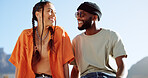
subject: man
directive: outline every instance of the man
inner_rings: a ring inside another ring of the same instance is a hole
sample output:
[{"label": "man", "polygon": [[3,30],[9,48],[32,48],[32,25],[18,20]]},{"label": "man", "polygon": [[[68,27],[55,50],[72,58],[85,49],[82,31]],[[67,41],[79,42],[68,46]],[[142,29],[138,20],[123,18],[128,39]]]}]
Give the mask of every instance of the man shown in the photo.
[{"label": "man", "polygon": [[[81,78],[125,78],[127,74],[126,70],[125,72],[125,67],[123,58],[126,58],[127,56],[123,45],[121,40],[117,34],[115,32],[108,29],[101,28],[99,29],[96,28],[97,24],[100,19],[102,14],[100,9],[95,3],[89,2],[84,2],[77,8],[76,17],[78,21],[78,29],[81,30],[85,30],[85,32],[78,35],[74,38],[72,42],[75,58],[75,60],[76,66],[74,66],[71,74],[71,78],[77,78],[78,76],[78,72],[80,72],[80,74]],[[114,69],[114,67],[110,65],[114,62],[112,62],[110,63],[111,59],[112,58],[116,61],[117,69]]]}]

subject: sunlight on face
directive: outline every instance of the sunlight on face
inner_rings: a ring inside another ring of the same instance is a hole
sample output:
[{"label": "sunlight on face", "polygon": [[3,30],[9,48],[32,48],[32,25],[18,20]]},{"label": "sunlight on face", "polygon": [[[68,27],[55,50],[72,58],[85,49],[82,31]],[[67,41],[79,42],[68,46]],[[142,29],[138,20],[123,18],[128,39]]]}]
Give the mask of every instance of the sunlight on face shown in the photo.
[{"label": "sunlight on face", "polygon": [[44,22],[46,27],[53,26],[55,22],[56,18],[56,13],[54,5],[51,3],[47,3],[44,7]]}]

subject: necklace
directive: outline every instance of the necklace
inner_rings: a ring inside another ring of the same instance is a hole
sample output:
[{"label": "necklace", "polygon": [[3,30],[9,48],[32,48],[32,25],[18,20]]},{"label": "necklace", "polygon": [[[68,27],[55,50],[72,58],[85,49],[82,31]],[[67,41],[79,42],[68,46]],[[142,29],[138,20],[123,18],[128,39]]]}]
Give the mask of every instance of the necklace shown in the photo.
[{"label": "necklace", "polygon": [[45,35],[43,39],[40,38],[42,37],[39,36],[37,28],[36,29],[37,35],[40,41],[41,40],[47,39],[46,38],[49,33],[49,29],[48,31],[46,35]]}]

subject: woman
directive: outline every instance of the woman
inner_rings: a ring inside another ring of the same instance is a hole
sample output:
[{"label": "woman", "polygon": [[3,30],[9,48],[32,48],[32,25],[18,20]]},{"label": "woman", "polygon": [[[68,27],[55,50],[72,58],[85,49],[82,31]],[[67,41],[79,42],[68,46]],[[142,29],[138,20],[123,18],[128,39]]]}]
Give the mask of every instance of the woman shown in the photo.
[{"label": "woman", "polygon": [[[69,78],[69,72],[68,63],[72,61],[74,57],[73,54],[70,40],[68,35],[65,31],[64,29],[59,26],[56,26],[56,18],[54,5],[51,2],[47,1],[43,1],[45,2],[40,2],[35,5],[33,9],[33,16],[32,20],[33,28],[31,29],[27,29],[22,32],[18,39],[12,54],[9,60],[11,63],[15,65],[16,69],[16,75],[15,73],[16,78]],[[37,25],[35,28],[35,21],[37,21]],[[54,25],[55,23],[55,27]]]}]

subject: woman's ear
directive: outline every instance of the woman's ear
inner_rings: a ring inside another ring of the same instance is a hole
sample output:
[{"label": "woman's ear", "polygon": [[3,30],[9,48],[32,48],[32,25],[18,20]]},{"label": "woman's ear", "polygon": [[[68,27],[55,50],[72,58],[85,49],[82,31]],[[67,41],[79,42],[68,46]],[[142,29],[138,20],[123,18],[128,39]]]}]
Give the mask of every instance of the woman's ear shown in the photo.
[{"label": "woman's ear", "polygon": [[40,12],[36,12],[35,14],[38,20],[39,18],[40,20],[41,16]]}]

